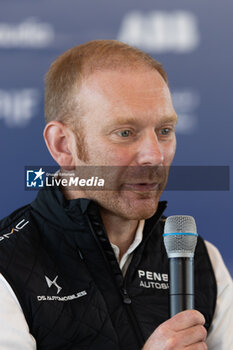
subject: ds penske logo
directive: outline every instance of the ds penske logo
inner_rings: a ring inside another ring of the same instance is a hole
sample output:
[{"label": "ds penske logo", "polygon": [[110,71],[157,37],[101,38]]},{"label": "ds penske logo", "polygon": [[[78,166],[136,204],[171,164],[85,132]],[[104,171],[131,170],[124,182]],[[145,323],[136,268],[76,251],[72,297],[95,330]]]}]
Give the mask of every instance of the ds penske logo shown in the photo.
[{"label": "ds penske logo", "polygon": [[14,232],[18,232],[24,228],[29,222],[24,219],[22,220],[18,223],[17,224],[15,227],[10,230],[11,231],[7,233],[2,235],[1,237],[0,235],[0,241],[4,240],[5,238],[9,239],[9,238]]},{"label": "ds penske logo", "polygon": [[57,288],[57,294],[59,294],[62,288],[62,287],[59,286],[56,282],[56,281],[58,277],[58,274],[54,279],[52,282],[46,275],[45,278],[49,288],[53,285]]},{"label": "ds penske logo", "polygon": [[41,295],[37,296],[37,300],[40,301],[60,301],[64,302],[66,301],[70,301],[74,299],[78,299],[79,298],[87,295],[87,294],[86,290],[81,291],[74,294],[63,296],[58,296],[58,295],[62,289],[57,283],[58,275],[52,280],[46,276],[45,275],[45,279],[49,288],[50,288],[53,286],[57,288],[57,295]]},{"label": "ds penske logo", "polygon": [[138,275],[140,283],[140,287],[146,288],[163,289],[169,289],[169,283],[168,274],[164,273],[153,272],[151,271],[138,270]]}]

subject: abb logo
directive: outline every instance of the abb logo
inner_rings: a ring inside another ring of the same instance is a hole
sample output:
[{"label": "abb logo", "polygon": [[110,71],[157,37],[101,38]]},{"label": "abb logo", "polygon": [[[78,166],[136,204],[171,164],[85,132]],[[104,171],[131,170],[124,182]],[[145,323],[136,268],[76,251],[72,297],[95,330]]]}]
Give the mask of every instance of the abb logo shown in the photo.
[{"label": "abb logo", "polygon": [[200,40],[200,34],[198,20],[194,13],[182,10],[169,12],[163,11],[157,11],[143,12],[135,10],[128,13],[124,17],[118,34],[117,39],[150,52],[161,53],[173,52],[180,53],[185,53],[193,51],[199,46]]},{"label": "abb logo", "polygon": [[5,234],[0,237],[0,241],[4,240],[5,238],[9,238],[11,234],[12,235],[15,232],[17,232],[23,229],[29,222],[30,221],[27,221],[24,219],[20,221],[15,227],[11,229],[11,231]]}]

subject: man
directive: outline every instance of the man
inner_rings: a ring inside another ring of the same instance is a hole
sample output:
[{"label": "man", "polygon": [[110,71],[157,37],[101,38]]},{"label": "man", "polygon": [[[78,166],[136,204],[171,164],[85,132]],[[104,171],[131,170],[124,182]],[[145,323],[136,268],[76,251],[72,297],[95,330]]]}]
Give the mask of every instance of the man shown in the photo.
[{"label": "man", "polygon": [[168,290],[168,262],[162,239],[164,220],[162,214],[166,206],[159,198],[166,185],[169,167],[173,159],[176,147],[175,128],[177,117],[173,107],[166,74],[161,65],[147,54],[120,42],[107,40],[90,42],[67,51],[53,63],[46,77],[45,106],[46,125],[44,135],[49,151],[61,168],[60,178],[66,176],[67,170],[74,171],[89,166],[105,169],[106,177],[113,179],[115,190],[109,190],[56,187],[40,191],[34,203],[20,209],[2,221],[0,248],[0,269],[1,273],[0,296],[0,318],[1,324],[0,349],[47,349],[134,350],[138,349],[149,350],[196,350],[205,349],[218,350],[233,349],[233,338],[229,328],[233,320],[233,290],[232,281],[216,248],[199,238],[195,256],[195,276],[196,310],[188,310],[169,319]]}]

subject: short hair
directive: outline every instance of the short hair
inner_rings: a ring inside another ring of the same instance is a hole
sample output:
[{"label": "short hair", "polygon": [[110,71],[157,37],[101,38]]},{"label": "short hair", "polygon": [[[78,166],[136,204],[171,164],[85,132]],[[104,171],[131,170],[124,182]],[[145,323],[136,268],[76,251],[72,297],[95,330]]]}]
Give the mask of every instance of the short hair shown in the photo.
[{"label": "short hair", "polygon": [[53,62],[45,78],[45,99],[44,110],[46,123],[55,120],[70,124],[71,119],[73,121],[73,116],[79,114],[78,92],[84,78],[87,77],[96,71],[111,70],[133,69],[140,67],[147,67],[158,71],[168,86],[168,80],[167,75],[161,64],[148,54],[136,48],[115,40],[94,40],[72,48],[61,55]]}]

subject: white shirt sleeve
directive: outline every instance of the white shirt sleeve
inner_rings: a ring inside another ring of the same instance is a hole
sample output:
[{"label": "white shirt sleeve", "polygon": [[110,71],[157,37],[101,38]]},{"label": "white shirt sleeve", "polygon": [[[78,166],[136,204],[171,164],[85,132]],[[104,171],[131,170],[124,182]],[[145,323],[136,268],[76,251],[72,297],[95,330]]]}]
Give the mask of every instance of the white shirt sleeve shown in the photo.
[{"label": "white shirt sleeve", "polygon": [[35,340],[29,331],[29,328],[19,303],[12,289],[4,277],[0,273],[0,350],[36,350],[36,344]]},{"label": "white shirt sleeve", "polygon": [[231,277],[217,248],[210,243],[205,241],[215,275],[217,284],[217,300],[216,307],[212,323],[207,339],[208,350],[233,350],[233,332],[232,328],[233,324],[233,282]]}]

